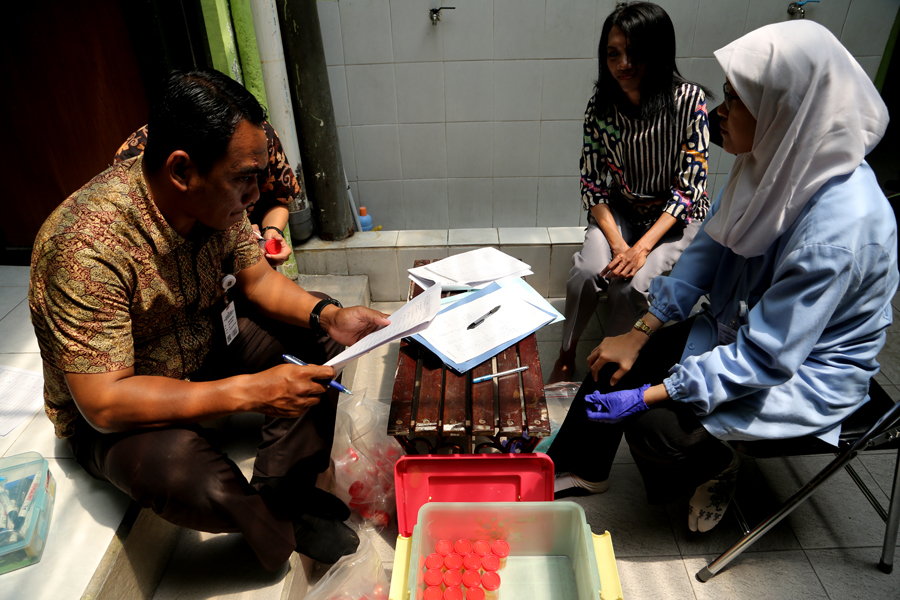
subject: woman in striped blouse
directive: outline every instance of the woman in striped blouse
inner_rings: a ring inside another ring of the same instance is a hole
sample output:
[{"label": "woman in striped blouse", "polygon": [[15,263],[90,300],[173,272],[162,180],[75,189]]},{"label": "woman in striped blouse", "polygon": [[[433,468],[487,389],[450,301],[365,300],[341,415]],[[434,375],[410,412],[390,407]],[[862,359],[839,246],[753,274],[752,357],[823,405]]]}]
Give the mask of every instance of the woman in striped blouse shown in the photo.
[{"label": "woman in striped blouse", "polygon": [[609,321],[604,332],[606,336],[620,335],[630,330],[649,305],[648,292],[651,279],[671,269],[695,235],[710,206],[706,191],[709,135],[705,89],[682,78],[675,65],[675,37],[673,24],[663,9],[651,3],[639,2],[617,7],[605,20],[599,44],[599,77],[585,113],[584,142],[581,159],[581,189],[583,206],[589,213],[583,249],[573,256],[573,265],[567,285],[566,318],[561,351],[550,378],[550,383],[572,379],[577,342],[596,308],[599,292],[607,290],[610,309]]}]

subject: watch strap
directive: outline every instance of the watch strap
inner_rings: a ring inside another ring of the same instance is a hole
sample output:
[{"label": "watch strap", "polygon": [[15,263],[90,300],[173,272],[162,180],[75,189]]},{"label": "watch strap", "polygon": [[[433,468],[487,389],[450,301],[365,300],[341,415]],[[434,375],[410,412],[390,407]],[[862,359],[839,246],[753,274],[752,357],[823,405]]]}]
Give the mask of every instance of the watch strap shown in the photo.
[{"label": "watch strap", "polygon": [[283,239],[284,235],[284,231],[275,226],[271,226],[266,226],[261,229],[261,233],[266,233],[264,232],[270,229],[275,230],[278,234],[282,236]]},{"label": "watch strap", "polygon": [[654,330],[645,323],[643,319],[639,319],[634,325],[633,328],[637,330],[641,331],[650,337],[654,334]]},{"label": "watch strap", "polygon": [[327,298],[319,301],[310,313],[309,320],[309,324],[310,328],[315,334],[320,336],[326,334],[320,323],[320,316],[325,307],[329,305],[333,305],[339,308],[343,308],[340,302],[333,298]]}]

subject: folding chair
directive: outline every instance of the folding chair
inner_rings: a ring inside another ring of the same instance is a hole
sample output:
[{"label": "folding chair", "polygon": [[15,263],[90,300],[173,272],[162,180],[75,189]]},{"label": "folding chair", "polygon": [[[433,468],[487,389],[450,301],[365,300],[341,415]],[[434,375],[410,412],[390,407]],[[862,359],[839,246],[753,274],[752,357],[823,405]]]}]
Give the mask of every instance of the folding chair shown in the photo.
[{"label": "folding chair", "polygon": [[[870,400],[844,422],[837,452],[833,447],[812,436],[785,440],[767,440],[732,443],[738,453],[755,458],[764,458],[816,454],[835,454],[836,458],[782,505],[776,512],[761,521],[754,529],[750,530],[735,502],[732,507],[744,534],[740,540],[695,575],[700,582],[708,581],[751,545],[788,515],[804,501],[824,482],[844,467],[886,524],[886,529],[879,569],[885,573],[891,573],[900,520],[900,403],[895,404],[874,380],[870,387]],[[885,510],[849,464],[861,451],[883,449],[898,449],[889,510]]]}]

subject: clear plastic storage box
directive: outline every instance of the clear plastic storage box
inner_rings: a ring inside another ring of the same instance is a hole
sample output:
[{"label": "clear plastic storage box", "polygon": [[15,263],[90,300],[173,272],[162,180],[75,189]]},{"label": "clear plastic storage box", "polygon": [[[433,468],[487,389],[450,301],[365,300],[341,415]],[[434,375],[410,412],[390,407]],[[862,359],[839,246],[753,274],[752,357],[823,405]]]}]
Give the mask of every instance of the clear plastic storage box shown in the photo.
[{"label": "clear plastic storage box", "polygon": [[29,452],[9,457],[0,458],[0,522],[0,564],[0,574],[34,564],[40,560],[47,540],[56,491],[55,481],[49,470],[48,462],[37,452]]}]

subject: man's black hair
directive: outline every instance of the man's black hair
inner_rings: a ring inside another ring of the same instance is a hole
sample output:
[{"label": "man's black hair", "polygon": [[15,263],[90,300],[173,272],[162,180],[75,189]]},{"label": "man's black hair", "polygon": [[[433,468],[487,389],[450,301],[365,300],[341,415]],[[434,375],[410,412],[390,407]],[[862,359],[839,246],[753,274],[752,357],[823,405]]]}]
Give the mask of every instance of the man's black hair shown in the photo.
[{"label": "man's black hair", "polygon": [[254,96],[241,85],[227,76],[215,70],[194,70],[187,72],[174,71],[167,76],[160,95],[152,106],[148,122],[148,139],[144,153],[144,165],[149,172],[155,172],[162,168],[171,153],[177,150],[184,150],[196,164],[202,173],[208,172],[216,161],[226,154],[229,142],[238,124],[244,119],[255,125],[261,125],[266,117],[266,113]]},{"label": "man's black hair", "polygon": [[[602,118],[613,104],[628,110],[629,103],[618,82],[610,72],[607,63],[607,49],[610,32],[613,26],[618,26],[623,32],[630,47],[631,58],[636,63],[645,66],[640,85],[640,115],[642,119],[649,119],[663,112],[674,116],[675,108],[674,97],[676,89],[686,81],[679,72],[675,63],[676,47],[674,26],[668,14],[658,5],[648,2],[634,2],[618,6],[609,16],[604,23],[598,47],[599,76],[594,89],[594,118]],[[714,97],[709,90],[700,85],[709,99]]]}]

